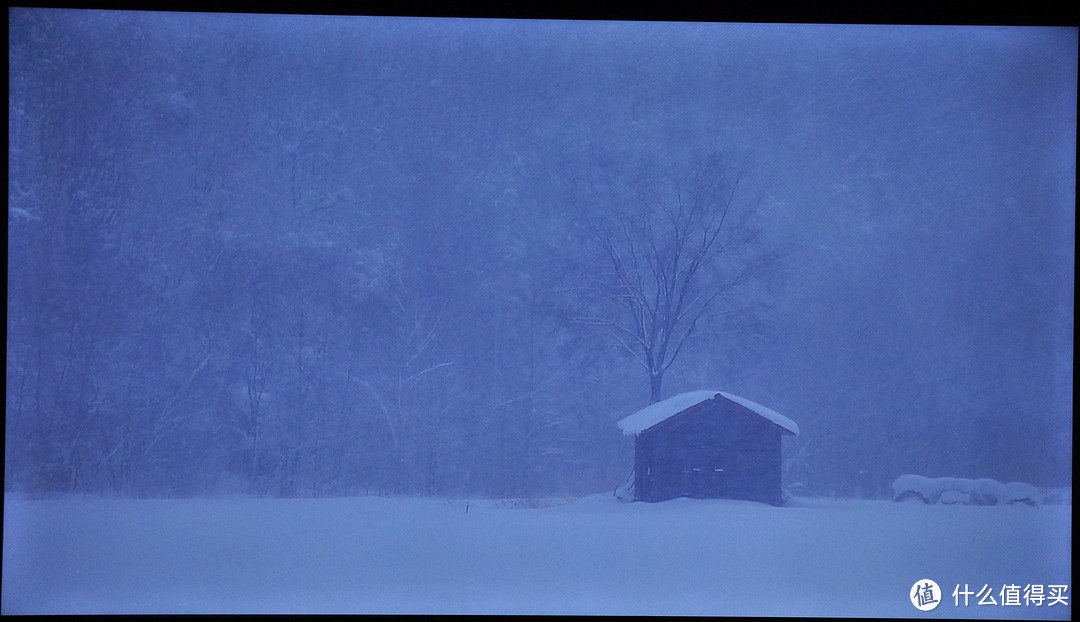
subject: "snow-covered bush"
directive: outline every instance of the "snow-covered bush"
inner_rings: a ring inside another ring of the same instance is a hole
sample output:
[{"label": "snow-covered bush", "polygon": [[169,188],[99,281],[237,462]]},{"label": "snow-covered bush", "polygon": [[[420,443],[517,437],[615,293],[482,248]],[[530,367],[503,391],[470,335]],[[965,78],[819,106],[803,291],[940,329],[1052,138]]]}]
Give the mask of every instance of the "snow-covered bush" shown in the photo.
[{"label": "snow-covered bush", "polygon": [[971,499],[970,494],[953,490],[946,490],[941,495],[939,499],[939,503],[946,504],[969,504]]},{"label": "snow-covered bush", "polygon": [[[995,505],[1002,496],[1003,485],[998,481],[986,478],[982,478],[975,480],[965,480],[961,478],[951,478],[957,480],[958,489],[971,495],[971,503],[978,505]],[[963,490],[966,485],[968,490]]]},{"label": "snow-covered bush", "polygon": [[944,488],[941,482],[936,479],[914,474],[905,474],[897,478],[893,484],[893,501],[903,501],[917,499],[929,504],[937,503]]},{"label": "snow-covered bush", "polygon": [[949,477],[930,478],[912,474],[906,474],[897,478],[893,484],[893,501],[920,500],[925,503],[988,505],[1021,503],[1036,506],[1041,502],[1041,496],[1037,488],[1029,484],[1018,482],[1003,484],[995,480],[987,478],[972,479]]},{"label": "snow-covered bush", "polygon": [[1029,484],[1018,482],[1011,482],[1003,485],[1002,496],[999,502],[1010,504],[1022,503],[1027,505],[1036,506],[1040,504],[1042,496],[1037,488]]}]

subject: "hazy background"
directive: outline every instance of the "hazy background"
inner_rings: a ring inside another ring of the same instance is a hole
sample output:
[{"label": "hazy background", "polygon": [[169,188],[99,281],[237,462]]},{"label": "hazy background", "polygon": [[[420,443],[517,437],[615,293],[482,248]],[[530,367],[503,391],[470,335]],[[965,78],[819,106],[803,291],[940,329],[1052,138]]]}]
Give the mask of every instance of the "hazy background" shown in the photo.
[{"label": "hazy background", "polygon": [[785,445],[785,484],[798,494],[882,496],[900,473],[1021,480],[1044,486],[1071,485],[1077,38],[1076,29],[639,23],[237,15],[9,9],[9,174],[5,490],[168,496],[239,492],[291,496],[387,493],[489,496],[567,495],[613,489],[632,468],[632,443],[614,423],[650,402],[649,378],[607,332],[578,321],[592,302],[581,293],[586,274],[604,262],[585,225],[608,208],[594,187],[631,198],[639,188],[676,193],[702,161],[716,155],[740,179],[735,204],[753,230],[759,269],[721,298],[663,379],[663,395],[710,387],[750,398],[795,420],[803,433]]}]

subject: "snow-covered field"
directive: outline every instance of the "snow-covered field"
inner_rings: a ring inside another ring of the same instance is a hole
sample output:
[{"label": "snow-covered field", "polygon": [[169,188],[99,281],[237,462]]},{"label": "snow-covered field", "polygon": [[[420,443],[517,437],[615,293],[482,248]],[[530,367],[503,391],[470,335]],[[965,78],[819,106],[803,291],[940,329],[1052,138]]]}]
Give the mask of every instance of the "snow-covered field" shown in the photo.
[{"label": "snow-covered field", "polygon": [[[70,497],[33,501],[7,495],[4,507],[2,613],[280,613],[295,612],[730,615],[793,616],[1070,618],[1073,605],[1070,574],[1071,506],[978,506],[798,499],[781,508],[739,501],[678,499],[658,504],[622,503],[605,493],[535,509],[507,502],[402,498],[137,500]],[[999,591],[1005,585],[1069,585],[1067,606],[1002,606]],[[910,587],[919,579],[936,580],[944,593],[940,606],[924,614],[909,601]],[[975,592],[988,585],[998,605],[954,605],[952,591],[959,584]]]}]

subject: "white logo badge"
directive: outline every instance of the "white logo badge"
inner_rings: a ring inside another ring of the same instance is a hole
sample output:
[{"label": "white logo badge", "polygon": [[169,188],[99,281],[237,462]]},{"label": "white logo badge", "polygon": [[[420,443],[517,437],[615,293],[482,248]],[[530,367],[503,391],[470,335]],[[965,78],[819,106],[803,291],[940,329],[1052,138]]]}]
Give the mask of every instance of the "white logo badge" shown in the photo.
[{"label": "white logo badge", "polygon": [[942,594],[938,585],[934,581],[927,579],[922,579],[915,582],[910,591],[910,599],[913,605],[921,611],[929,611],[935,609],[940,603]]}]

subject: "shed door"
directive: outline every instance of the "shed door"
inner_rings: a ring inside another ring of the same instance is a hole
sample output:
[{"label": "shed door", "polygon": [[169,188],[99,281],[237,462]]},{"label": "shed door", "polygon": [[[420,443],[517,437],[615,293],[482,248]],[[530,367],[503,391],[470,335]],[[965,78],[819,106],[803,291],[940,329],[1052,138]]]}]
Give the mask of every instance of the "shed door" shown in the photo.
[{"label": "shed door", "polygon": [[720,466],[713,466],[704,473],[705,486],[707,489],[707,496],[714,497],[724,497],[729,494],[728,478],[729,474],[727,470]]},{"label": "shed door", "polygon": [[693,498],[716,498],[721,491],[718,475],[722,476],[722,473],[714,473],[712,469],[694,467],[681,470],[680,487],[680,496],[685,496]]},{"label": "shed door", "polygon": [[699,497],[700,484],[700,469],[688,467],[684,467],[680,472],[678,483],[679,484],[678,495],[685,497]]},{"label": "shed door", "polygon": [[679,486],[678,495],[693,498],[724,498],[731,494],[730,475],[727,469],[717,466],[712,467],[694,468],[687,467],[681,470],[678,482]]}]

